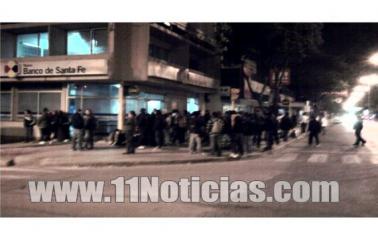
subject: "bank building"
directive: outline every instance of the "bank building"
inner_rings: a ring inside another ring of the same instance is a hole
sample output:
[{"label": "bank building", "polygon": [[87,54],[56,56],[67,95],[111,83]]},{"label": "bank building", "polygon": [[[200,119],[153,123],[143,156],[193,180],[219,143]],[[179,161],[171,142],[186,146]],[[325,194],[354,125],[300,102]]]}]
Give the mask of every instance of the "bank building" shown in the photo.
[{"label": "bank building", "polygon": [[2,139],[11,139],[23,136],[23,112],[28,108],[37,117],[45,107],[51,111],[62,110],[71,114],[78,108],[85,109],[90,107],[99,120],[99,132],[106,133],[114,129],[123,127],[125,113],[133,110],[137,113],[144,107],[149,113],[156,109],[169,112],[174,109],[192,111],[208,109],[212,111],[222,109],[218,91],[220,83],[220,63],[219,54],[216,50],[214,37],[215,26],[211,23],[38,23],[1,23],[1,58],[0,62],[1,104],[1,131]]}]

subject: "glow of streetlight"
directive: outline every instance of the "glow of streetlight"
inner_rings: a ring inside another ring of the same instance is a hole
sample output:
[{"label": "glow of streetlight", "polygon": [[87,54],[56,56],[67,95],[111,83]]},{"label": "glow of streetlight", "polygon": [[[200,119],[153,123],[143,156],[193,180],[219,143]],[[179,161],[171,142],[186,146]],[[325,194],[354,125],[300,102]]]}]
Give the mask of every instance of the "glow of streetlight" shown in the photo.
[{"label": "glow of streetlight", "polygon": [[376,74],[373,74],[369,75],[363,76],[359,78],[359,83],[362,84],[370,86],[375,85],[377,85],[378,83],[378,75]]},{"label": "glow of streetlight", "polygon": [[376,66],[378,66],[378,52],[376,53],[375,53],[370,57],[368,61],[372,64]]}]

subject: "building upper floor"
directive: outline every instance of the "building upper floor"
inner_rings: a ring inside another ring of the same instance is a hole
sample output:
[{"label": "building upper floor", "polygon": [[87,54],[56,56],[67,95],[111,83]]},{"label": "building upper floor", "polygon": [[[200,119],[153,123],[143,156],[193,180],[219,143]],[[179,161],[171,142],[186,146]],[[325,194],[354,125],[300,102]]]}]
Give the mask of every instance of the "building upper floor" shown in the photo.
[{"label": "building upper floor", "polygon": [[[80,75],[103,75],[116,80],[146,80],[150,78],[157,78],[185,82],[189,77],[196,80],[188,82],[207,87],[214,87],[219,76],[220,69],[219,64],[219,55],[214,40],[214,26],[209,23],[202,24],[197,23],[62,23],[1,23],[1,77],[6,79],[5,69],[8,62],[13,60],[24,65],[33,64],[37,66],[42,66],[45,70],[51,66],[55,68],[61,66],[62,71],[43,71],[42,76],[30,66],[26,69],[18,69],[20,76],[37,77],[54,75],[65,76],[74,75],[73,71]],[[80,62],[85,71],[78,69],[78,64],[71,67],[72,63]]]}]

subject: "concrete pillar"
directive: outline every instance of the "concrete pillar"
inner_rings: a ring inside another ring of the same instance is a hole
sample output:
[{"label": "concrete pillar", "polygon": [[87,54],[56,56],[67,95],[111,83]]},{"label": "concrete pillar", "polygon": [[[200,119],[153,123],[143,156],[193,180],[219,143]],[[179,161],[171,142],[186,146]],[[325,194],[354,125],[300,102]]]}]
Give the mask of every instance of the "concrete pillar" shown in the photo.
[{"label": "concrete pillar", "polygon": [[207,102],[206,104],[205,94],[201,94],[199,100],[200,110],[201,112],[205,112],[207,108]]},{"label": "concrete pillar", "polygon": [[68,100],[67,95],[68,97],[68,86],[67,84],[63,84],[62,88],[61,97],[61,105],[60,110],[67,112],[68,110]]},{"label": "concrete pillar", "polygon": [[18,89],[14,87],[12,87],[11,90],[11,121],[16,121],[17,119],[18,107]]},{"label": "concrete pillar", "polygon": [[125,101],[124,90],[125,88],[124,83],[121,83],[118,92],[118,98],[119,106],[119,110],[117,118],[117,128],[122,130],[124,129],[125,113]]}]

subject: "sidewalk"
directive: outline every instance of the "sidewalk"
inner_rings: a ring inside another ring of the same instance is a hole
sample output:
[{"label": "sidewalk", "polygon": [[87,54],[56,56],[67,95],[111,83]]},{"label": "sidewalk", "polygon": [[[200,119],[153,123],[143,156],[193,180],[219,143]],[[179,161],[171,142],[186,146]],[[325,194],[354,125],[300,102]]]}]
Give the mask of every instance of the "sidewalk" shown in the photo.
[{"label": "sidewalk", "polygon": [[[93,167],[100,166],[126,166],[147,165],[170,164],[186,164],[219,161],[223,161],[236,160],[229,158],[230,151],[224,151],[222,157],[209,156],[206,152],[206,148],[204,154],[190,154],[187,148],[183,147],[165,147],[161,149],[146,148],[141,150],[137,149],[135,155],[123,155],[125,148],[118,148],[110,146],[105,141],[100,141],[95,144],[94,150],[76,151],[72,151],[69,144],[42,145],[19,143],[2,145],[0,151],[0,166],[3,167],[13,160],[16,166],[34,166],[32,167],[41,166],[89,166]],[[260,150],[256,150],[249,154],[244,155],[242,159],[253,159],[267,153]],[[273,151],[280,149],[304,136],[302,135],[295,139],[291,139],[287,142],[282,142],[277,146],[275,145]]]}]

